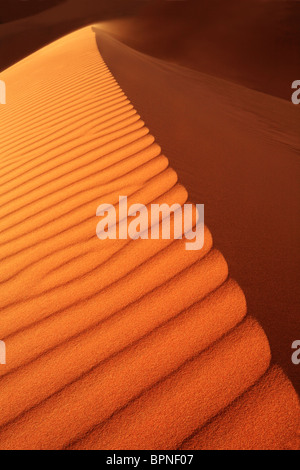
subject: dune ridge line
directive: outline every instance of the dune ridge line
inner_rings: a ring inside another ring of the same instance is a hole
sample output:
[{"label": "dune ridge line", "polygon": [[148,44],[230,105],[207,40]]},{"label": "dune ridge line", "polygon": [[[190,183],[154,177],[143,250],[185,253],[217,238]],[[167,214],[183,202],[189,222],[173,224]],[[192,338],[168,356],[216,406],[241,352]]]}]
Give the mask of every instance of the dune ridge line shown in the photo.
[{"label": "dune ridge line", "polygon": [[[66,36],[38,51],[1,73],[10,93],[6,105],[0,107],[0,117],[3,128],[0,145],[0,337],[5,343],[7,363],[0,366],[0,449],[208,449],[212,447],[247,448],[296,448],[300,400],[292,386],[279,367],[270,367],[271,353],[266,334],[255,319],[247,316],[246,299],[240,287],[230,276],[226,260],[214,245],[209,228],[204,227],[204,245],[200,251],[185,251],[186,239],[128,240],[99,240],[96,235],[96,209],[101,204],[110,203],[119,214],[119,195],[126,194],[129,204],[144,204],[147,209],[153,204],[183,205],[189,202],[188,195],[154,137],[118,84],[99,54],[92,27],[87,27]],[[176,224],[172,215],[171,228]]]}]

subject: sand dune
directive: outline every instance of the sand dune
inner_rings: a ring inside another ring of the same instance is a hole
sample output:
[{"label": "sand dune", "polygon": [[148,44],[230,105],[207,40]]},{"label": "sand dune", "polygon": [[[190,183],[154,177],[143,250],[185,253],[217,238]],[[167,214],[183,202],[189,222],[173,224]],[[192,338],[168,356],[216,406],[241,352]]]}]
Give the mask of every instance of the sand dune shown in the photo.
[{"label": "sand dune", "polygon": [[72,447],[77,449],[96,448],[100,444],[103,449],[143,449],[147,447],[151,449],[174,449],[187,435],[192,433],[196,426],[202,425],[227,405],[246,388],[250,386],[262,375],[269,365],[269,351],[267,341],[261,328],[255,323],[248,319],[245,323],[237,328],[228,336],[202,354],[186,363],[175,373],[144,394],[112,418],[99,429],[95,430],[78,444]]},{"label": "sand dune", "polygon": [[291,362],[291,345],[299,333],[299,297],[297,280],[300,275],[300,261],[299,252],[300,224],[296,215],[299,211],[300,145],[300,107],[272,96],[252,90],[218,78],[153,58],[130,48],[96,27],[97,41],[100,52],[116,78],[165,152],[193,202],[204,202],[206,206],[206,221],[213,233],[214,239],[230,266],[231,275],[239,282],[246,295],[250,314],[259,320],[268,335],[274,359],[286,372],[299,393],[300,385],[298,369]]},{"label": "sand dune", "polygon": [[[124,17],[124,15],[132,14],[144,4],[141,0],[84,0],[51,0],[51,6],[49,0],[32,0],[24,2],[17,0],[0,0],[0,70],[4,69],[49,43],[81,27],[100,21],[108,20],[114,18]],[[17,2],[17,7],[13,4]]]},{"label": "sand dune", "polygon": [[[280,437],[278,428],[284,437],[288,433],[290,433],[290,426],[293,421],[294,408],[297,404],[298,399],[286,378],[278,368],[273,367],[251,390],[236,401],[225,411],[204,428],[183,444],[182,449],[208,449],[221,450],[226,449],[233,450],[237,448],[245,450],[269,450],[280,445]],[[283,437],[281,444],[281,449],[288,449],[289,445]],[[289,414],[291,419],[286,419]]]},{"label": "sand dune", "polygon": [[[290,85],[297,77],[299,69],[300,40],[299,35],[300,9],[299,2],[291,0],[193,0],[176,1],[156,0],[65,0],[55,6],[52,0],[53,8],[11,23],[0,25],[0,66],[1,70],[63,35],[89,24],[101,22],[101,28],[108,31],[132,47],[153,56],[157,57],[242,84],[248,87],[290,100]],[[42,8],[49,3],[45,0],[32,7],[28,1],[21,6],[25,9]],[[4,11],[9,12],[8,4],[16,1],[5,2]],[[17,9],[12,7],[13,14],[17,16]]]},{"label": "sand dune", "polygon": [[[96,236],[96,209],[100,203],[113,203],[118,213],[118,196],[127,194],[129,203],[187,203],[188,195],[160,148],[100,55],[92,28],[88,27],[66,36],[6,70],[1,76],[8,85],[8,104],[0,108],[0,117],[2,122],[0,176],[0,244],[1,248],[0,291],[0,335],[7,348],[7,365],[0,367],[0,449],[144,449],[211,448],[211,434],[217,425],[216,447],[246,448],[296,448],[299,411],[298,397],[292,385],[280,369],[269,369],[271,354],[267,336],[256,320],[246,314],[246,300],[238,284],[229,277],[227,263],[213,243],[209,229],[205,227],[205,245],[200,251],[185,251],[185,240],[99,240]],[[272,429],[262,431],[266,421],[277,423]],[[240,439],[235,435],[243,428]]]}]

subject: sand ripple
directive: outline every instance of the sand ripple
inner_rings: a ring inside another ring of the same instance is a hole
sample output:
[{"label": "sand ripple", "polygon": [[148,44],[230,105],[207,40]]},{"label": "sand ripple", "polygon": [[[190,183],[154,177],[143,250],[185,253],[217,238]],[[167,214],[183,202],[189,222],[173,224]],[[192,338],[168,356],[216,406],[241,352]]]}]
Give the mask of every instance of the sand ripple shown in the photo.
[{"label": "sand ripple", "polygon": [[[0,307],[0,338],[6,342],[8,365],[0,367],[0,449],[57,449],[68,448],[117,449],[280,448],[295,446],[297,424],[298,398],[290,382],[277,367],[269,369],[271,355],[267,337],[255,319],[246,316],[246,300],[237,283],[229,277],[227,264],[221,253],[214,247],[209,229],[205,228],[205,244],[201,251],[185,251],[185,240],[115,240],[99,241],[96,235],[96,209],[103,201],[118,204],[119,195],[128,195],[128,203],[186,203],[188,196],[158,145],[99,55],[92,28],[85,28],[59,40],[13,66],[2,74],[8,89],[7,105],[1,107],[0,218]],[[132,77],[139,87],[138,77]]]}]

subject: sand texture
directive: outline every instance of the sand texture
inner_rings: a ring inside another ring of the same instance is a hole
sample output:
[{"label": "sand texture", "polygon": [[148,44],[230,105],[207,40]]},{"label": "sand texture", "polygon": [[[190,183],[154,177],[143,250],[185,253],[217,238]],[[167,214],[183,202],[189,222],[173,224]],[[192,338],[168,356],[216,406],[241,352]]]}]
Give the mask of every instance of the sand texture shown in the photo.
[{"label": "sand texture", "polygon": [[[96,209],[102,203],[113,203],[118,211],[119,195],[128,195],[128,204],[177,203],[182,205],[189,201],[187,192],[130,100],[124,93],[101,56],[92,27],[87,27],[62,38],[5,70],[0,77],[7,85],[7,105],[0,107],[1,130],[0,191],[0,337],[7,347],[7,365],[0,365],[0,449],[204,449],[219,448],[242,449],[281,449],[298,447],[299,400],[294,387],[279,367],[271,365],[271,352],[267,335],[254,317],[247,314],[245,294],[230,274],[225,258],[214,244],[210,230],[205,226],[205,243],[200,251],[186,251],[185,240],[98,240]],[[187,156],[181,161],[188,166]]]}]

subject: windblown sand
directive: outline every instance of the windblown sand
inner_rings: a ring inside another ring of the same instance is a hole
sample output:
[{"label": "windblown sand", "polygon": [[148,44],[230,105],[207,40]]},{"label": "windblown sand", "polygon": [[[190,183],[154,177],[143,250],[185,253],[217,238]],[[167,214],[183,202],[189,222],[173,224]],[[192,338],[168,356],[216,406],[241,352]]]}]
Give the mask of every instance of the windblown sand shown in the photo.
[{"label": "windblown sand", "polygon": [[7,366],[0,366],[0,449],[201,449],[218,448],[247,449],[273,449],[296,448],[299,413],[298,395],[279,367],[270,367],[271,354],[268,339],[256,320],[246,315],[246,300],[240,287],[229,277],[227,263],[213,243],[209,229],[205,228],[205,244],[201,251],[185,251],[185,240],[99,240],[96,235],[96,209],[100,203],[114,203],[117,207],[119,195],[127,195],[130,203],[184,203],[188,201],[187,191],[177,182],[177,175],[99,54],[92,28],[88,27],[63,38],[32,55],[5,71],[1,76],[8,86],[7,105],[1,107],[0,230],[1,257],[0,280],[1,303],[0,336],[7,346]]}]

